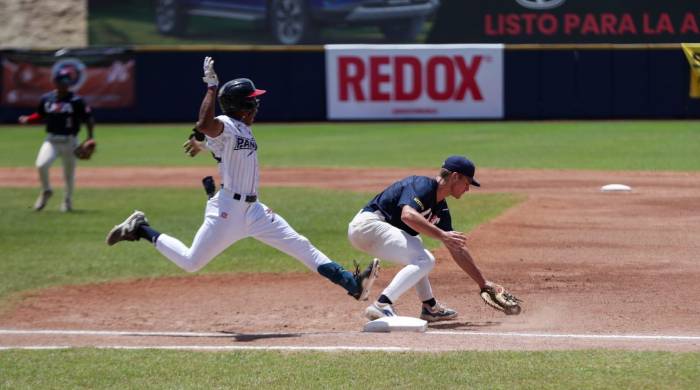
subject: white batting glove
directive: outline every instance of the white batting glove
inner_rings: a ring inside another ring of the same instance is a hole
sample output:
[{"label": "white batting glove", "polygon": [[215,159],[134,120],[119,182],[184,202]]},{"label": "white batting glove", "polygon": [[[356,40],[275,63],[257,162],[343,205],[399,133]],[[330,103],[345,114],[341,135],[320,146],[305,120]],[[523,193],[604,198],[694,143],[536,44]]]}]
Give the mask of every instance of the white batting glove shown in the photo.
[{"label": "white batting glove", "polygon": [[208,87],[217,87],[219,83],[218,77],[214,69],[214,60],[210,57],[206,56],[204,60],[203,67],[204,73],[204,77],[202,78],[203,82],[207,84]]}]

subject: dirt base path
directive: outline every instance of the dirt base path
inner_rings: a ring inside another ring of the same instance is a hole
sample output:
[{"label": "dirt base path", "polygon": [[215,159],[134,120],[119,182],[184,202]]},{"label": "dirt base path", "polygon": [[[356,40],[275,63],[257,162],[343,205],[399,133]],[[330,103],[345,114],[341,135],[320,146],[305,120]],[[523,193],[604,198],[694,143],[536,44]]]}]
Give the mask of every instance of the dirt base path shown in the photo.
[{"label": "dirt base path", "polygon": [[[0,329],[55,329],[154,332],[198,332],[199,336],[49,335],[0,333],[0,346],[40,344],[97,345],[120,343],[125,345],[302,346],[381,346],[422,350],[615,348],[684,351],[700,351],[700,308],[690,302],[700,294],[700,241],[700,174],[656,172],[607,172],[480,169],[478,176],[484,187],[477,192],[505,192],[526,194],[528,200],[470,234],[470,249],[486,276],[511,288],[525,303],[521,316],[504,316],[482,305],[475,285],[450,259],[444,250],[437,250],[438,264],[431,275],[436,297],[460,312],[458,320],[432,325],[428,333],[379,335],[358,333],[364,323],[361,313],[366,304],[354,301],[313,273],[212,275],[138,280],[117,283],[71,286],[39,291],[0,319]],[[264,186],[307,186],[378,191],[391,181],[413,173],[431,175],[433,170],[264,169],[261,180]],[[78,169],[78,187],[161,186],[198,186],[202,176],[216,173],[204,168],[137,168],[127,169]],[[34,170],[0,169],[0,186],[37,186]],[[396,306],[400,314],[418,316],[419,305],[413,293],[407,293]],[[632,186],[632,193],[600,193],[601,184],[622,183]],[[373,296],[389,282],[396,270],[383,270]],[[206,336],[214,331],[226,337]],[[163,261],[155,251],[153,261]]]}]

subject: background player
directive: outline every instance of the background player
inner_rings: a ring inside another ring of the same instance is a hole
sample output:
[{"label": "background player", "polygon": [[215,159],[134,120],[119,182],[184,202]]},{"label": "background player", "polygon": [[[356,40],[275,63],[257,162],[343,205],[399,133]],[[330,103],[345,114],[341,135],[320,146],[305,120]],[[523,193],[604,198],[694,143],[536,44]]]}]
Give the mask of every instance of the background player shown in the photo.
[{"label": "background player", "polygon": [[90,108],[82,98],[68,89],[78,77],[68,68],[58,69],[53,78],[53,81],[56,89],[42,96],[36,112],[27,116],[20,116],[18,121],[22,124],[33,123],[45,120],[47,135],[39,150],[35,164],[38,170],[41,184],[41,191],[34,205],[36,211],[42,210],[53,193],[49,180],[49,169],[55,159],[60,156],[62,160],[65,185],[65,194],[60,209],[65,212],[72,211],[72,200],[76,162],[74,151],[78,144],[77,137],[82,123],[86,123],[87,133],[87,139],[93,139],[94,131],[94,120]]},{"label": "background player", "polygon": [[222,187],[207,203],[204,222],[196,234],[190,248],[174,237],[160,233],[152,228],[142,212],[136,211],[123,222],[112,229],[105,240],[109,246],[124,240],[134,241],[143,238],[154,244],[157,250],[181,268],[189,272],[197,272],[217,255],[240,239],[252,237],[285,253],[303,262],[307,267],[343,287],[350,295],[359,300],[366,300],[378,270],[378,260],[374,260],[362,273],[357,267],[354,274],[332,261],[292,228],[284,219],[258,200],[259,166],[257,156],[257,145],[251,127],[259,107],[259,97],[267,91],[256,89],[251,80],[244,78],[234,79],[224,84],[218,93],[218,100],[224,115],[214,117],[218,78],[213,68],[214,62],[209,56],[204,59],[204,80],[208,87],[200,108],[197,130],[206,135],[206,146],[213,154],[219,165]]},{"label": "background player", "polygon": [[[465,234],[453,230],[446,198],[451,196],[458,199],[473,186],[481,186],[474,177],[475,167],[471,161],[462,156],[451,156],[445,161],[439,174],[433,178],[422,176],[410,176],[392,184],[370,201],[354,218],[349,224],[348,237],[353,246],[376,257],[406,265],[401,269],[375,302],[366,309],[365,316],[371,320],[396,314],[392,306],[404,292],[415,285],[419,298],[423,303],[420,317],[427,321],[437,321],[453,319],[457,316],[457,312],[437,302],[433,295],[428,275],[435,265],[435,258],[424,246],[418,234],[422,234],[441,241],[446,246],[456,263],[478,284],[482,291],[494,295],[505,294],[505,298],[493,298],[515,305],[515,301],[508,301],[512,296],[501,287],[486,280],[472,258],[466,246]],[[483,299],[496,308],[503,306],[498,302],[492,304],[482,295]]]}]

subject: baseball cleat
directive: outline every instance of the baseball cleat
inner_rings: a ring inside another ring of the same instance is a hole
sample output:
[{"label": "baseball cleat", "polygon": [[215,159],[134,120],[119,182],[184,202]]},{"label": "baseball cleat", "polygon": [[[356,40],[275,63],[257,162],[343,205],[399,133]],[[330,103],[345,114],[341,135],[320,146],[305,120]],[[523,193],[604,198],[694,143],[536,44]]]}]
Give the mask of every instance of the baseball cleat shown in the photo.
[{"label": "baseball cleat", "polygon": [[354,277],[360,289],[359,293],[356,294],[352,294],[357,300],[362,301],[366,301],[370,292],[372,286],[378,275],[379,267],[379,259],[374,258],[367,267],[361,273],[359,270],[359,265],[355,262],[355,268]]},{"label": "baseball cleat", "polygon": [[63,212],[69,212],[73,211],[71,199],[64,199],[60,207],[60,211]]},{"label": "baseball cleat", "polygon": [[143,212],[136,210],[124,221],[120,224],[114,226],[114,227],[108,234],[106,238],[106,243],[111,246],[121,241],[135,241],[139,240],[137,233],[138,228],[143,225],[148,225],[147,218]]},{"label": "baseball cleat", "polygon": [[438,302],[435,306],[431,307],[425,304],[423,304],[421,313],[420,318],[426,321],[431,322],[443,321],[450,320],[455,318],[459,315],[455,310],[451,309],[444,305]]},{"label": "baseball cleat", "polygon": [[54,193],[50,190],[43,190],[39,195],[36,201],[35,200],[34,209],[36,211],[41,211],[46,205],[49,199],[53,194]]},{"label": "baseball cleat", "polygon": [[391,304],[380,303],[375,301],[372,305],[368,306],[365,310],[365,317],[370,320],[374,320],[385,317],[390,317],[397,316],[397,314],[394,310]]}]

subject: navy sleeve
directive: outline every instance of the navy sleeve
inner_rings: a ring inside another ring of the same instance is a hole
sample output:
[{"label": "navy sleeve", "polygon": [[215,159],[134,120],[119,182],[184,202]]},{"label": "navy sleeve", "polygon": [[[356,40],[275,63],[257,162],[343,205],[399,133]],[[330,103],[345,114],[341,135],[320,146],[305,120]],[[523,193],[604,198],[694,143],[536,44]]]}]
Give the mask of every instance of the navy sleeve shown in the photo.
[{"label": "navy sleeve", "polygon": [[451,219],[451,215],[448,208],[447,202],[443,200],[443,201],[439,203],[436,207],[436,215],[440,218],[438,224],[435,225],[443,231],[452,231],[454,230],[452,226]]},{"label": "navy sleeve", "polygon": [[398,205],[401,209],[405,204],[411,207],[419,212],[425,211],[430,205],[427,199],[432,189],[428,186],[406,186],[403,191],[399,200]]}]

